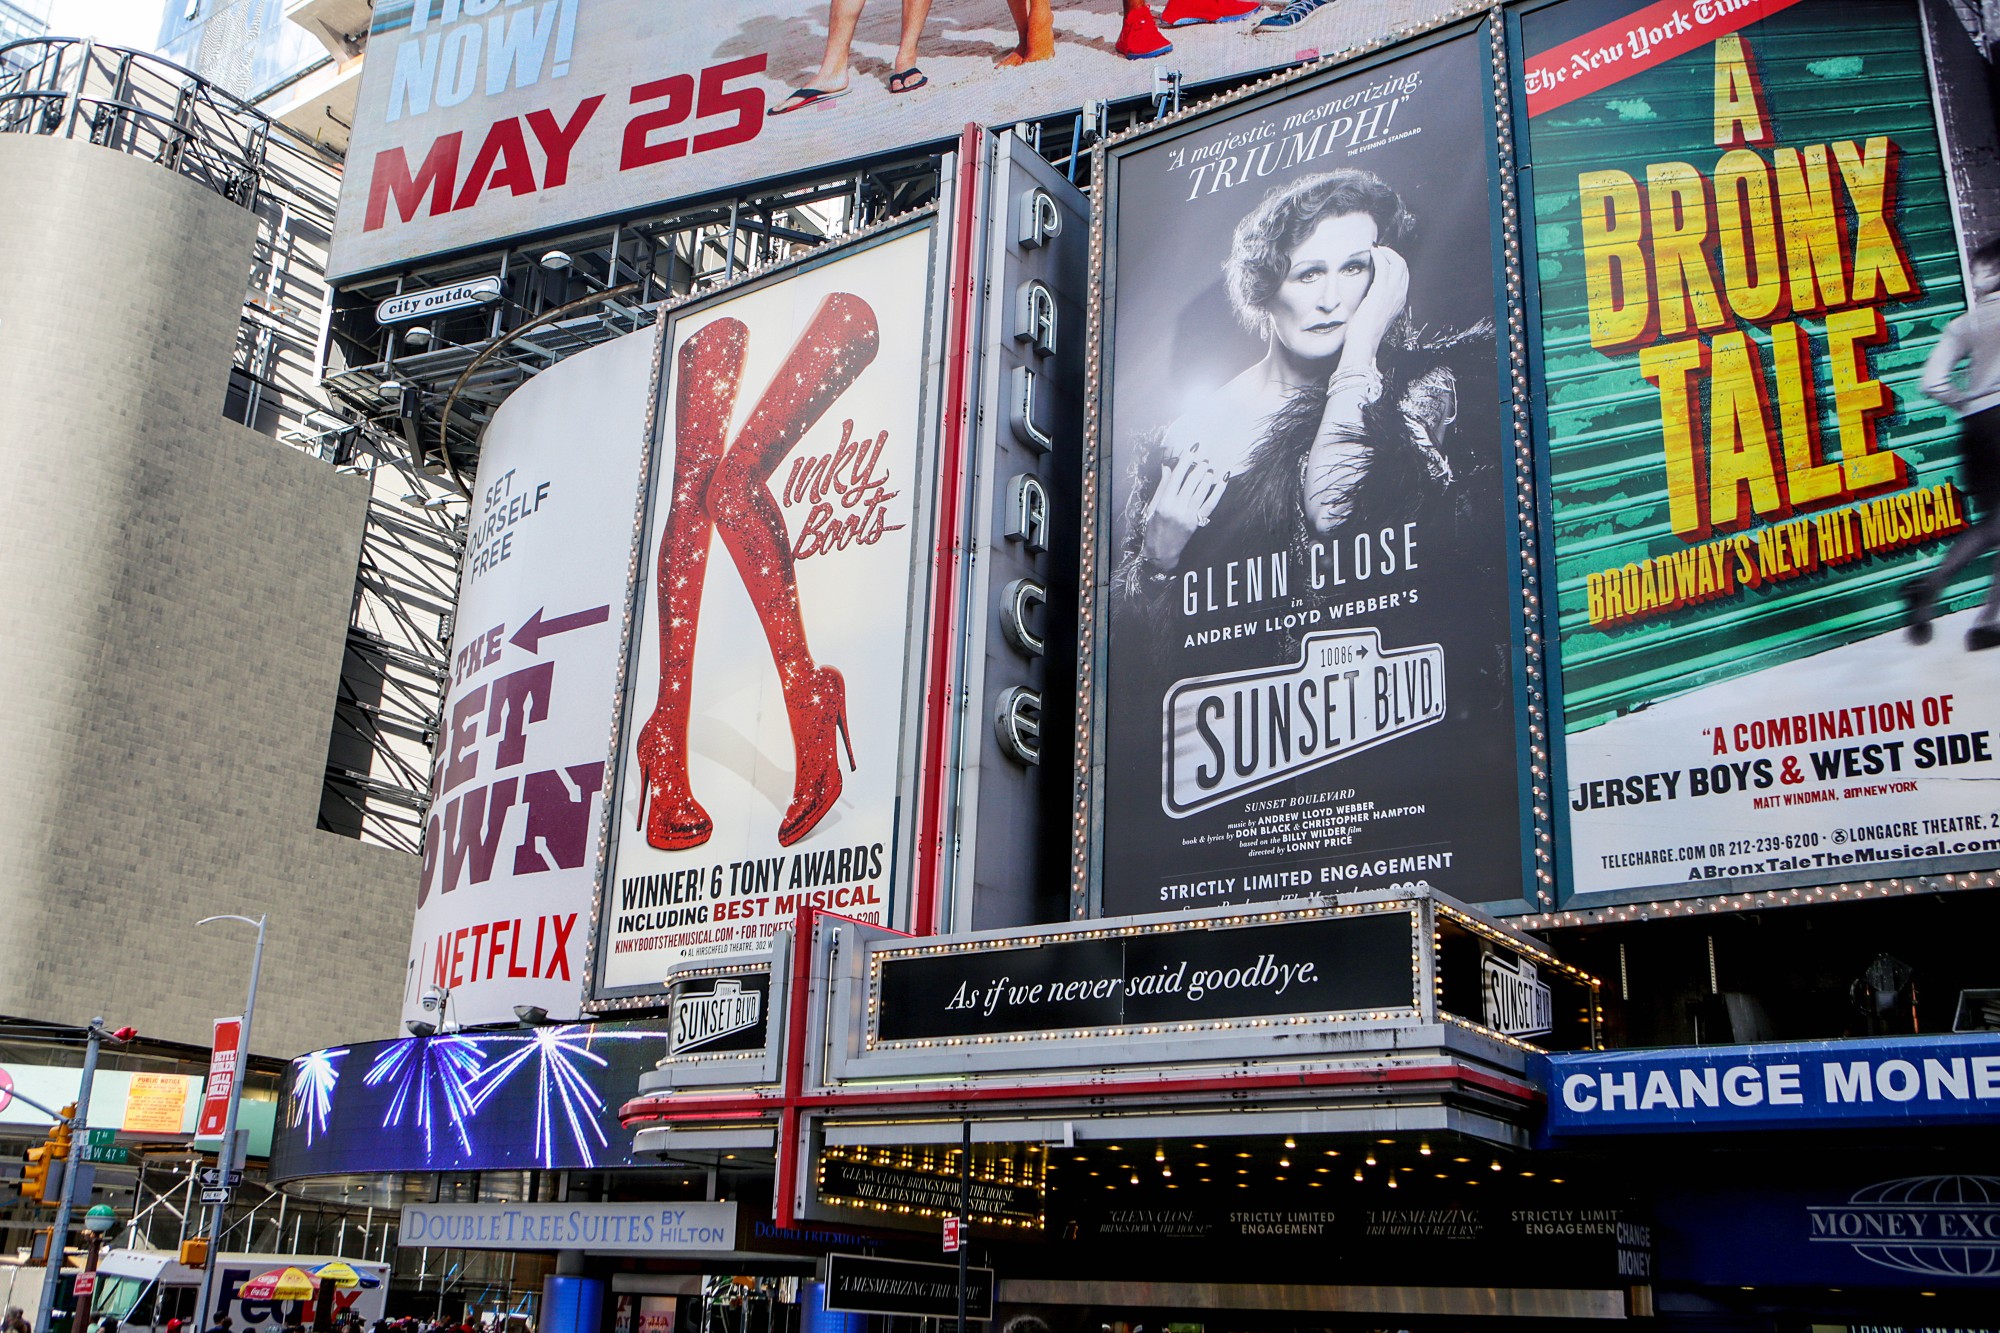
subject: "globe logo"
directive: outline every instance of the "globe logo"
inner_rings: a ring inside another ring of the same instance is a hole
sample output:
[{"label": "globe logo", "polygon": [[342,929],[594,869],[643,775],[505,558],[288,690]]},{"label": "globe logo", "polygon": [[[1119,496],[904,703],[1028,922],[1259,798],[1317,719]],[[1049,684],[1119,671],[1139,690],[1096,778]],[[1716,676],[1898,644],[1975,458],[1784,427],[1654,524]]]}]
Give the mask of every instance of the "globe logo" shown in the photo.
[{"label": "globe logo", "polygon": [[1810,1242],[1842,1245],[1871,1263],[1910,1274],[1948,1278],[2000,1278],[2000,1177],[1979,1175],[1942,1175],[1903,1178],[1875,1183],[1856,1192],[1846,1204],[1808,1207]]}]

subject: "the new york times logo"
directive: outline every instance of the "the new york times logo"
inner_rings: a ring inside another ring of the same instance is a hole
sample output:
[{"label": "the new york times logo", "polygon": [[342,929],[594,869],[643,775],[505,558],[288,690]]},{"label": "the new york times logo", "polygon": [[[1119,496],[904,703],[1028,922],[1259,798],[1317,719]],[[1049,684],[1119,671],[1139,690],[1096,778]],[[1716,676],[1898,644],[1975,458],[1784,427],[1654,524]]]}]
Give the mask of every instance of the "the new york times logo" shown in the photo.
[{"label": "the new york times logo", "polygon": [[1551,1032],[1553,1028],[1553,1007],[1551,989],[1540,980],[1537,968],[1525,957],[1510,962],[1499,954],[1489,953],[1482,958],[1482,1007],[1486,1027],[1509,1036],[1521,1037]]},{"label": "the new york times logo", "polygon": [[669,1048],[675,1054],[704,1045],[756,1025],[761,1015],[762,996],[759,992],[743,990],[740,980],[719,980],[709,992],[682,996],[674,1000]]}]

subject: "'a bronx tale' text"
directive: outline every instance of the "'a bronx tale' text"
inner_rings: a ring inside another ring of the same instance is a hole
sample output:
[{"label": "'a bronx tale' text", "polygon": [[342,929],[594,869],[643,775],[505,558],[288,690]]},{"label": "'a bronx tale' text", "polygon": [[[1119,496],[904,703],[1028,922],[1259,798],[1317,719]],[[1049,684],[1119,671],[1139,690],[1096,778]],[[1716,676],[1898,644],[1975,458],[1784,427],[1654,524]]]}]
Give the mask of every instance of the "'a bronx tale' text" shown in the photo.
[{"label": "'a bronx tale' text", "polygon": [[[1638,350],[1640,372],[1657,390],[1670,528],[1690,544],[1908,486],[1904,460],[1876,447],[1876,422],[1894,408],[1893,394],[1869,367],[1870,350],[1888,337],[1881,304],[1919,294],[1896,228],[1897,145],[1886,136],[1778,148],[1748,42],[1733,34],[1714,43],[1713,139],[1723,152],[1707,173],[1684,161],[1653,162],[1639,179],[1623,169],[1589,170],[1578,175],[1590,340],[1601,353]],[[1682,569],[1663,560],[1589,576],[1589,620],[1602,625],[1649,616],[1963,526],[1957,495],[1944,485],[1908,524],[1877,504],[1832,515],[1808,556],[1771,567],[1747,536],[1712,542]],[[1838,456],[1822,441],[1815,364],[1824,364]],[[1767,330],[1767,356],[1747,326]],[[1799,317],[1821,321],[1818,344]]]}]

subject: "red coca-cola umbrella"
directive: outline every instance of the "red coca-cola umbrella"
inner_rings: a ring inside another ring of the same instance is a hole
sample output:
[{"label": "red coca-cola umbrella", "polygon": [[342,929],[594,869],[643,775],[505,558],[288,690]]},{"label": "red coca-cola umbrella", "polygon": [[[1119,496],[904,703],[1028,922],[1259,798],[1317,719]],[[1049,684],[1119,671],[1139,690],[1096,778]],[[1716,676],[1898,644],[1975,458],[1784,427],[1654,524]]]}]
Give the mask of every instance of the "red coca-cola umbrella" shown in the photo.
[{"label": "red coca-cola umbrella", "polygon": [[257,1275],[243,1284],[239,1291],[244,1299],[267,1301],[310,1300],[315,1296],[318,1284],[310,1274],[294,1265]]}]

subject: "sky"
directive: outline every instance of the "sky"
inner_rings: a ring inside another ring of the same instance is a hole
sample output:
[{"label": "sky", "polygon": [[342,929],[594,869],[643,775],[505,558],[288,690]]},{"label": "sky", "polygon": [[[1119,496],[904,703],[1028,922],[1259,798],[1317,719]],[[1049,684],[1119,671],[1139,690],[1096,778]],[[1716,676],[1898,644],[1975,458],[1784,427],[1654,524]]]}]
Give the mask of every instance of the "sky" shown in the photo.
[{"label": "sky", "polygon": [[150,51],[154,49],[159,32],[164,4],[180,0],[13,0],[19,7],[48,17],[50,34],[56,36],[90,36],[119,46]]}]

